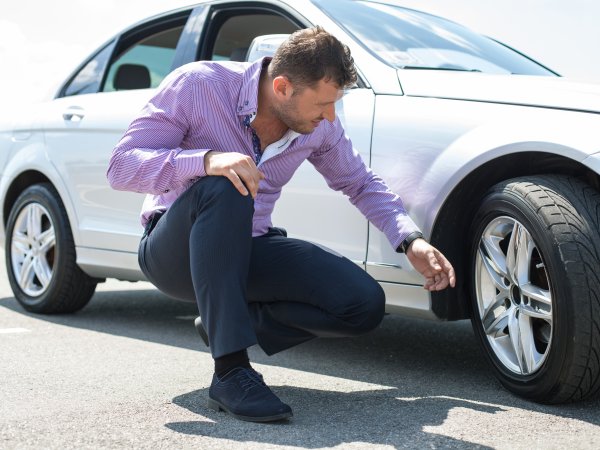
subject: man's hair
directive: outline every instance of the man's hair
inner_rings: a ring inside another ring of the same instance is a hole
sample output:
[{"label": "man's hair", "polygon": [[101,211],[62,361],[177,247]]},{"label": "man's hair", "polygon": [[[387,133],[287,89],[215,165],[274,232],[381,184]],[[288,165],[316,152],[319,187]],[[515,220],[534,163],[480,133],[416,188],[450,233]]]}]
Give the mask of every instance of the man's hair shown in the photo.
[{"label": "man's hair", "polygon": [[357,73],[349,48],[318,25],[317,27],[304,29],[295,32],[279,47],[268,67],[270,77],[285,76],[301,90],[306,87],[313,87],[322,79],[335,82],[342,89],[347,88],[356,83]]}]

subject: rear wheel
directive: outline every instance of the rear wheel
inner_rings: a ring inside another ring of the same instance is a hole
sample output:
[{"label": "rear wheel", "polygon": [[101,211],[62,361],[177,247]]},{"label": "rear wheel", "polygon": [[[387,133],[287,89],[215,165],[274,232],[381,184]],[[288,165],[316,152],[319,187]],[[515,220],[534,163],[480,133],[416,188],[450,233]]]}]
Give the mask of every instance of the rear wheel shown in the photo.
[{"label": "rear wheel", "polygon": [[600,194],[587,185],[575,179],[561,176],[539,176],[510,180],[497,184],[486,195],[475,218],[471,232],[472,321],[475,332],[498,378],[504,386],[514,393],[540,402],[555,403],[578,400],[594,395],[600,388],[600,280],[598,272],[600,265]]},{"label": "rear wheel", "polygon": [[29,187],[18,197],[8,217],[5,253],[8,278],[15,297],[26,310],[38,313],[65,313],[74,312],[84,307],[89,301],[94,293],[97,281],[85,274],[76,264],[75,248],[66,212],[57,192],[50,184],[44,183]]}]

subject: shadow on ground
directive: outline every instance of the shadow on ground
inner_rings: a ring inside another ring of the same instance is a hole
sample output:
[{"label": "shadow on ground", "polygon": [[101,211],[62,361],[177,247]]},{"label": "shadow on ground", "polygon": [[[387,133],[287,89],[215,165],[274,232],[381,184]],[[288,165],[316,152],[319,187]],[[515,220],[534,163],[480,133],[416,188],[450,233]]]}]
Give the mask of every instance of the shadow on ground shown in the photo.
[{"label": "shadow on ground", "polygon": [[[196,421],[169,423],[166,427],[181,433],[245,442],[252,441],[287,446],[301,446],[305,448],[332,448],[341,444],[358,443],[398,446],[407,445],[413,448],[489,448],[461,440],[425,432],[422,427],[441,425],[447,417],[449,410],[456,407],[464,407],[491,414],[501,411],[498,407],[476,404],[458,399],[442,398],[429,398],[405,400],[396,398],[402,393],[397,389],[344,393],[323,391],[286,386],[276,388],[277,394],[296,406],[296,415],[291,421],[267,425],[239,422],[222,413],[213,412],[198,405],[205,405],[206,389],[194,391],[175,398],[173,402],[205,417],[210,421]],[[335,405],[335,413],[323,414],[324,405]]]},{"label": "shadow on ground", "polygon": [[[299,444],[298,437],[302,433],[302,446],[310,448],[335,446],[343,443],[360,442],[417,447],[482,447],[424,431],[424,427],[441,425],[453,408],[460,407],[493,414],[512,408],[580,420],[595,425],[600,425],[600,399],[568,405],[550,406],[537,404],[515,397],[500,386],[485,363],[468,322],[440,323],[387,316],[377,330],[363,337],[339,339],[318,339],[269,358],[258,348],[250,349],[251,359],[258,363],[379,385],[386,389],[346,393],[295,387],[293,378],[275,389],[280,396],[294,407],[296,416],[291,422],[267,426],[240,422],[206,408],[206,389],[183,394],[173,399],[173,403],[210,419],[166,424],[168,428],[180,433],[208,436],[232,440],[251,441],[293,446]],[[198,313],[195,304],[171,300],[155,290],[98,291],[89,305],[77,314],[44,316],[26,313],[13,298],[0,299],[0,307],[52,323],[206,352],[193,327],[193,318]],[[357,427],[355,423],[369,421],[368,426]]]}]

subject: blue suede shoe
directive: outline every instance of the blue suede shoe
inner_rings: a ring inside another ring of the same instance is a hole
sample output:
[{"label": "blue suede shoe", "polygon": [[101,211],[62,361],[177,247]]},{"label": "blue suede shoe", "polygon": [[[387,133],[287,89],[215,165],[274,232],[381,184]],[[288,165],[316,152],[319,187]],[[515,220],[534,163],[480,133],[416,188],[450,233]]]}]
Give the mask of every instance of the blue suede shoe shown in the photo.
[{"label": "blue suede shoe", "polygon": [[277,397],[264,382],[262,376],[253,369],[239,367],[232,370],[219,379],[215,374],[209,390],[208,406],[217,411],[225,411],[237,419],[255,422],[267,422],[283,420],[292,417],[292,410]]}]

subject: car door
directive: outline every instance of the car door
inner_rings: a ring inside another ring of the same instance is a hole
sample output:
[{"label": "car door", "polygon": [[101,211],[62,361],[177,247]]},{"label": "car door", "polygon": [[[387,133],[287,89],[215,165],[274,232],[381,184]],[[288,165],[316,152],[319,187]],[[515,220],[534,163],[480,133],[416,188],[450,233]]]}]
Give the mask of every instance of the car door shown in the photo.
[{"label": "car door", "polygon": [[181,40],[191,9],[162,17],[134,27],[106,46],[87,62],[65,86],[57,98],[46,107],[44,126],[49,158],[63,176],[75,208],[80,235],[79,248],[114,250],[125,252],[136,252],[142,230],[138,219],[144,196],[140,194],[115,191],[109,185],[105,176],[112,149],[121,138],[130,123],[153,94],[160,81],[171,71],[178,52],[182,52],[186,43]]},{"label": "car door", "polygon": [[[331,190],[327,185],[324,179],[306,160],[299,168],[292,179],[284,188],[273,215],[274,224],[288,229],[292,236],[321,244],[349,258],[359,264],[364,265],[366,257],[368,222],[356,207],[352,205],[342,193]],[[349,91],[336,105],[336,111],[347,133],[351,137],[354,147],[360,154],[363,160],[368,164],[369,159],[374,99],[371,89],[358,87]]]},{"label": "car door", "polygon": [[[365,262],[367,239],[367,221],[343,195],[330,189],[323,178],[310,163],[305,162],[299,168],[291,180],[284,188],[273,214],[273,225],[286,228],[291,236],[323,244],[361,264]],[[259,35],[288,34],[300,28],[311,26],[305,19],[287,8],[283,9],[272,3],[255,3],[250,4],[214,5],[209,14],[210,20],[199,47],[198,59],[215,60],[245,60],[252,40]],[[336,111],[362,157],[368,164],[371,136],[371,128],[374,106],[374,94],[362,84],[350,91],[336,105]]]}]

